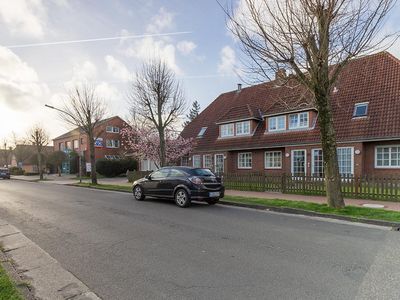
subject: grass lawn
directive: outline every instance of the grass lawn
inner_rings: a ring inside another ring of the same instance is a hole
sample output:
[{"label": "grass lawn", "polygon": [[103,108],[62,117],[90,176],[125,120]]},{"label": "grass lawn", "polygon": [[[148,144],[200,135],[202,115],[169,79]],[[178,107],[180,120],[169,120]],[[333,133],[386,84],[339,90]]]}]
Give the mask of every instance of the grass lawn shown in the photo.
[{"label": "grass lawn", "polygon": [[237,203],[262,205],[266,206],[298,209],[325,214],[330,214],[350,217],[355,220],[360,219],[367,219],[382,220],[392,222],[400,222],[400,212],[381,209],[364,208],[364,207],[347,206],[342,209],[336,209],[328,207],[326,204],[321,204],[298,201],[294,201],[278,199],[270,199],[246,197],[232,196],[226,196],[223,200]]},{"label": "grass lawn", "polygon": [[130,192],[132,191],[132,187],[130,186],[117,185],[107,184],[100,184],[94,185],[90,183],[77,183],[73,185],[84,187],[88,187],[103,190],[121,191],[124,192]]},{"label": "grass lawn", "polygon": [[23,298],[20,294],[12,281],[8,276],[4,269],[3,268],[0,263],[0,300],[22,300]]}]

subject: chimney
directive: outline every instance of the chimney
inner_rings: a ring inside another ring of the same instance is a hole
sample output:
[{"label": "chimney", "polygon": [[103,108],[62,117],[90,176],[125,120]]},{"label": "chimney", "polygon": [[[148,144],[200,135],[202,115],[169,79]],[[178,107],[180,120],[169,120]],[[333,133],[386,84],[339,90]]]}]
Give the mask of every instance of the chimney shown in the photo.
[{"label": "chimney", "polygon": [[242,88],[242,84],[240,83],[238,83],[237,86],[237,92],[240,92]]},{"label": "chimney", "polygon": [[275,75],[275,79],[277,79],[275,80],[282,79],[286,78],[287,74],[286,76],[286,70],[282,68],[280,68],[276,71]]}]

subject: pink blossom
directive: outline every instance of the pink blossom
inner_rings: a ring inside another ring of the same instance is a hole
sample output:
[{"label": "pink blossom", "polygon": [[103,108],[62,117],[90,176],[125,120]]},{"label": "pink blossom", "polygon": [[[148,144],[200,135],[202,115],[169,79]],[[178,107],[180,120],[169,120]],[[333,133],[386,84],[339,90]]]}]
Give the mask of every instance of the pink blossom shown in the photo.
[{"label": "pink blossom", "polygon": [[[147,126],[140,127],[127,127],[121,130],[123,137],[125,149],[130,153],[132,153],[138,159],[148,159],[153,161],[158,166],[160,166],[161,156],[159,135],[157,131]],[[194,139],[185,139],[168,128],[165,132],[165,137],[166,147],[165,151],[166,163],[167,165],[176,164],[180,158],[187,155],[192,152],[194,145]]]}]

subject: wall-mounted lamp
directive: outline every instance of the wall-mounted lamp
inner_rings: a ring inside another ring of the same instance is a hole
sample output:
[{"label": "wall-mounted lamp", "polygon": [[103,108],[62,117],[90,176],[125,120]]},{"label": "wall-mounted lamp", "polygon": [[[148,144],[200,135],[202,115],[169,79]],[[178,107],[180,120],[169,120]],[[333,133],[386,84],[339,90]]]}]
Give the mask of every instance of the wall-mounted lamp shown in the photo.
[{"label": "wall-mounted lamp", "polygon": [[285,153],[285,157],[289,157],[290,155],[290,153]]},{"label": "wall-mounted lamp", "polygon": [[353,152],[357,155],[358,155],[362,152],[358,149],[357,149]]}]

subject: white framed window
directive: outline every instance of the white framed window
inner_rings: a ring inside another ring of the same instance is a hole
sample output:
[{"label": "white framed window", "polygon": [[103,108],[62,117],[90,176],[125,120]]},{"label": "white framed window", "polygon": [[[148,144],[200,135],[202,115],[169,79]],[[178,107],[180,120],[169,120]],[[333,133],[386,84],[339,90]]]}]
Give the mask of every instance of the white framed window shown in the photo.
[{"label": "white framed window", "polygon": [[208,154],[204,155],[203,156],[203,168],[206,168],[212,170],[213,164],[212,155]]},{"label": "white framed window", "polygon": [[216,174],[220,174],[224,172],[224,154],[215,154],[215,172]]},{"label": "white framed window", "polygon": [[281,169],[282,167],[282,152],[280,151],[266,151],[265,154],[265,168],[268,169]]},{"label": "white framed window", "polygon": [[201,156],[199,155],[193,155],[192,159],[193,167],[197,168],[201,168]]},{"label": "white framed window", "polygon": [[74,149],[78,149],[79,147],[79,140],[73,140],[73,147]]},{"label": "white framed window", "polygon": [[228,123],[230,124],[226,124],[220,125],[221,137],[227,137],[234,136],[234,124],[232,123]]},{"label": "white framed window", "polygon": [[181,157],[181,166],[189,166],[189,156],[186,155],[186,156]]},{"label": "white framed window", "polygon": [[323,157],[323,154],[322,149],[312,149],[312,166],[311,175],[317,177],[321,178],[324,177]]},{"label": "white framed window", "polygon": [[250,134],[250,121],[245,121],[241,122],[238,122],[235,124],[236,128],[236,135],[246,135]]},{"label": "white framed window", "polygon": [[400,145],[392,145],[388,146],[377,146],[375,149],[375,168],[400,168]]},{"label": "white framed window", "polygon": [[72,150],[72,142],[71,141],[67,141],[66,144],[66,149]]},{"label": "white framed window", "polygon": [[359,103],[355,104],[353,115],[353,117],[362,117],[367,116],[368,110],[368,102],[362,102],[364,103]]},{"label": "white framed window", "polygon": [[300,112],[302,113],[290,114],[289,117],[289,129],[296,129],[307,128],[309,127],[308,116],[309,118],[309,113],[307,112]]},{"label": "white framed window", "polygon": [[119,148],[120,144],[120,141],[118,140],[108,140],[107,138],[106,143],[106,147],[109,148]]},{"label": "white framed window", "polygon": [[291,167],[292,175],[297,176],[302,176],[306,175],[306,159],[307,161],[306,154],[306,150],[302,149],[303,150],[292,150],[291,153]]},{"label": "white framed window", "polygon": [[277,116],[275,117],[270,117],[268,120],[268,131],[281,131],[286,130],[286,116]]},{"label": "white framed window", "polygon": [[[354,174],[354,151],[353,147],[338,147],[337,150],[337,156],[338,160],[339,172],[341,176],[352,175]],[[322,149],[312,149],[312,176],[320,177],[324,177],[323,154]]]},{"label": "white framed window", "polygon": [[252,154],[251,152],[248,152],[244,153],[238,153],[238,168],[241,169],[251,169],[252,167]]},{"label": "white framed window", "polygon": [[202,138],[205,133],[208,127],[202,127],[199,132],[197,136],[198,137],[200,138],[201,136]]},{"label": "white framed window", "polygon": [[109,133],[119,133],[120,131],[119,127],[110,126],[106,126],[106,132]]},{"label": "white framed window", "polygon": [[340,175],[344,176],[349,175],[353,175],[354,173],[354,148],[352,147],[339,147],[341,148],[337,148],[337,155]]}]

